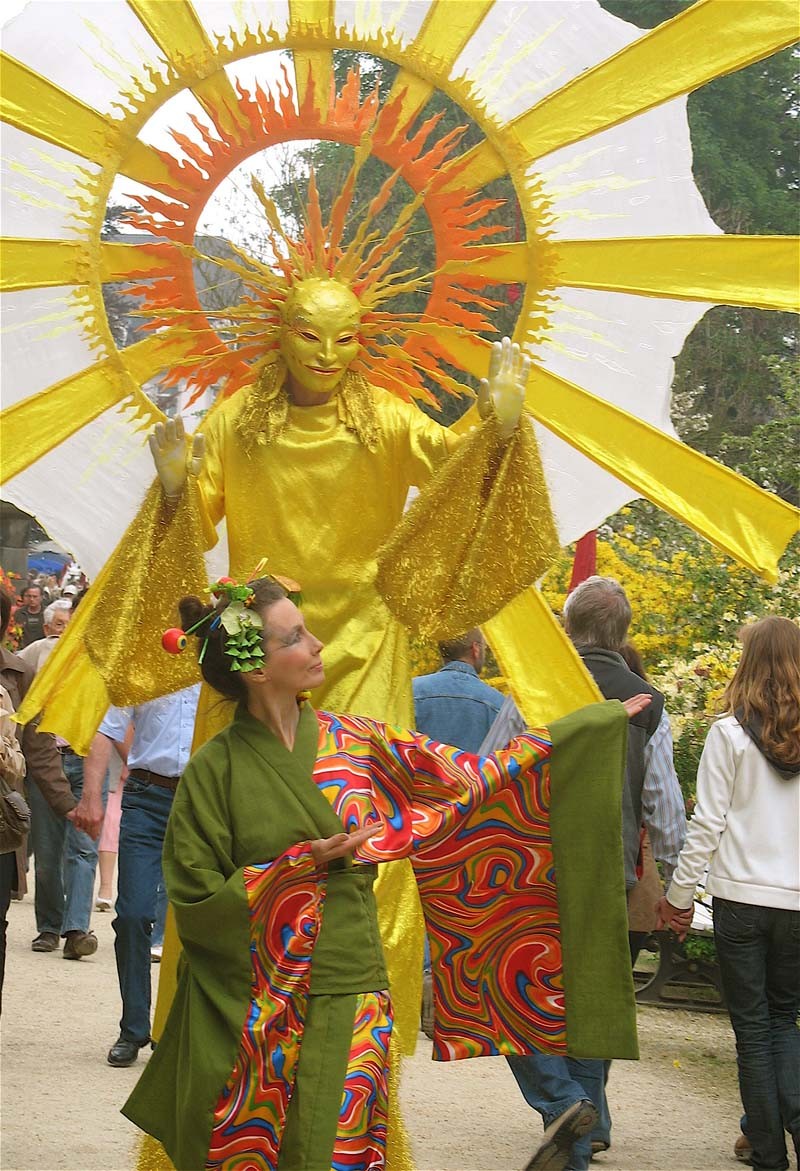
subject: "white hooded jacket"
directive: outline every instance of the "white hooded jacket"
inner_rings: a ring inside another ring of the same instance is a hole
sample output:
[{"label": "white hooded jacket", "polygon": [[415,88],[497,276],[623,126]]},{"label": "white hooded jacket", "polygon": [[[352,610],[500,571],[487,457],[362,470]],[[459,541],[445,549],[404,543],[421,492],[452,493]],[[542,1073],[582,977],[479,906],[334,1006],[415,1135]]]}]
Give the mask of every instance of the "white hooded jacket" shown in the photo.
[{"label": "white hooded jacket", "polygon": [[771,764],[749,732],[731,714],[712,724],[703,751],[697,775],[697,803],[666,899],[675,907],[688,909],[709,860],[708,893],[735,902],[800,911],[800,771],[790,773]]}]

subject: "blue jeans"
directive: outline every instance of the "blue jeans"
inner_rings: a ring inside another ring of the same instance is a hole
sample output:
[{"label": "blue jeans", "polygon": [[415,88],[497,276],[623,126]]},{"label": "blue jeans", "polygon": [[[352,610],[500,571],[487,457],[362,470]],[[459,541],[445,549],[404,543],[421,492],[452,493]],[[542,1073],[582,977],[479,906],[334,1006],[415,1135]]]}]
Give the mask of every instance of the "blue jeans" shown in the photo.
[{"label": "blue jeans", "polygon": [[591,1157],[591,1141],[597,1137],[610,1142],[610,1121],[605,1092],[609,1062],[597,1059],[576,1059],[541,1053],[514,1055],[506,1058],[510,1068],[527,1103],[541,1114],[546,1127],[578,1100],[589,1099],[596,1108],[600,1117],[594,1131],[577,1141],[571,1149],[569,1167],[578,1171],[587,1171]]},{"label": "blue jeans", "polygon": [[[31,837],[35,866],[35,912],[37,931],[50,933],[59,936],[71,931],[88,931],[93,903],[93,895],[97,862],[97,843],[85,833],[76,829],[69,820],[54,813],[35,782],[31,779],[26,786],[31,811]],[[65,753],[61,758],[63,770],[76,800],[80,800],[83,789],[83,757]],[[103,800],[105,805],[107,790],[104,783]]]},{"label": "blue jeans", "polygon": [[137,779],[135,772],[126,780],[123,794],[118,853],[118,890],[113,927],[116,935],[115,950],[122,1005],[120,1032],[124,1039],[142,1044],[150,1037],[151,977],[151,934],[157,916],[158,890],[162,880],[161,857],[166,827],[174,796],[172,791]]},{"label": "blue jeans", "polygon": [[753,1148],[753,1167],[760,1171],[783,1171],[788,1165],[784,1129],[792,1135],[796,1152],[800,1158],[800,1033],[796,1024],[800,1005],[800,912],[759,906],[714,897],[713,906],[715,945],[730,1018],[735,1035],[741,1098],[746,1116],[746,1134]]}]

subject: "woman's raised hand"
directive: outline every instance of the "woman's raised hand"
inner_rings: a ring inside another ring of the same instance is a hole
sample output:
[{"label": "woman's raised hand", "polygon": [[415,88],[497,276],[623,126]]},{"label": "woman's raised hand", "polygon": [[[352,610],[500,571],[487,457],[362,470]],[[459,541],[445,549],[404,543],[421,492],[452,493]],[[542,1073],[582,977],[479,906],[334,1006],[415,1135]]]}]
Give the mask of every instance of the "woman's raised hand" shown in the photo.
[{"label": "woman's raised hand", "polygon": [[651,704],[651,696],[646,693],[640,693],[622,702],[629,719],[631,718]]},{"label": "woman's raised hand", "polygon": [[178,417],[163,423],[157,423],[148,440],[155,465],[164,493],[168,499],[175,500],[181,495],[188,474],[198,475],[201,469],[204,452],[204,437],[201,432],[194,435],[191,450],[187,445],[187,440],[182,419]]},{"label": "woman's raised hand", "polygon": [[380,825],[371,825],[348,833],[344,832],[325,839],[317,839],[310,842],[312,856],[316,865],[321,866],[351,853],[382,830]]},{"label": "woman's raised hand", "polygon": [[520,419],[530,370],[530,359],[522,353],[519,345],[505,336],[501,342],[493,342],[488,378],[481,380],[477,398],[478,411],[482,418],[486,418],[493,408],[498,421],[501,437],[508,440]]}]

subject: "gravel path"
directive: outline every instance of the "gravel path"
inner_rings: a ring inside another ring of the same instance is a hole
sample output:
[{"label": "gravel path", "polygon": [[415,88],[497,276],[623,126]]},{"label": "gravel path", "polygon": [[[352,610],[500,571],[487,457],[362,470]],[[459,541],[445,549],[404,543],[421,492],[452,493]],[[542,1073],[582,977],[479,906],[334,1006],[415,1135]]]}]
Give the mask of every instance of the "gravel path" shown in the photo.
[{"label": "gravel path", "polygon": [[[93,925],[101,944],[94,958],[65,963],[60,954],[32,954],[29,943],[35,934],[32,896],[11,905],[1,1056],[2,1125],[0,1167],[7,1171],[133,1171],[137,1132],[117,1111],[137,1077],[137,1068],[111,1069],[104,1055],[118,1033],[119,1008],[110,914],[95,914]],[[608,1088],[614,1121],[613,1147],[592,1164],[600,1171],[736,1171],[731,1147],[738,1131],[739,1108],[732,1034],[726,1017],[647,1008],[640,1012],[641,1061],[615,1063]],[[429,1043],[421,1034],[417,1055],[407,1063],[403,1085],[404,1105],[420,1171],[520,1171],[532,1153],[542,1132],[540,1120],[525,1104],[502,1058],[437,1064],[429,1061]]]}]

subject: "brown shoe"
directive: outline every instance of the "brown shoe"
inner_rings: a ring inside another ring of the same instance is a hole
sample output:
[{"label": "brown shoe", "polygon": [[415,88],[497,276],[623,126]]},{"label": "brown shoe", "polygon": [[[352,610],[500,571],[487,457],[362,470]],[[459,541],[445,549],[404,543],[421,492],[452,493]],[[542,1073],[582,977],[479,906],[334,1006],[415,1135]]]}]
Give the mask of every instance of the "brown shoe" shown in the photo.
[{"label": "brown shoe", "polygon": [[60,939],[57,934],[49,932],[42,932],[34,938],[31,944],[31,951],[40,953],[51,952],[58,950],[60,946]]},{"label": "brown shoe", "polygon": [[740,1134],[734,1144],[734,1155],[740,1161],[746,1164],[752,1164],[752,1146],[746,1135]]},{"label": "brown shoe", "polygon": [[93,932],[71,931],[66,934],[63,950],[63,958],[71,960],[77,960],[95,953],[98,946],[98,940]]}]

